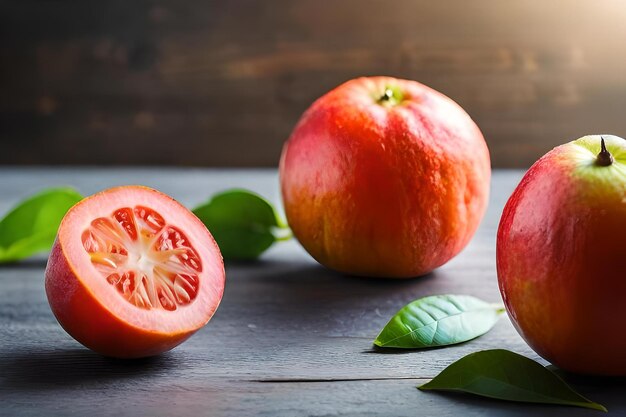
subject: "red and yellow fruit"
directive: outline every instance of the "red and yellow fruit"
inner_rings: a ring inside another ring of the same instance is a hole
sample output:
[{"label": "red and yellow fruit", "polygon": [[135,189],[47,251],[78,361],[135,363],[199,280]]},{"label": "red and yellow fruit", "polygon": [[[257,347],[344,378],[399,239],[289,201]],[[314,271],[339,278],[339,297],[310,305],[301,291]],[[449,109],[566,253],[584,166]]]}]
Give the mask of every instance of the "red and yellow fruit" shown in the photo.
[{"label": "red and yellow fruit", "polygon": [[108,356],[128,358],[156,355],[177,346],[208,322],[219,305],[224,290],[224,269],[220,251],[208,230],[191,212],[168,196],[146,187],[127,186],[110,189],[86,198],[71,209],[63,219],[47,265],[45,287],[52,311],[64,329],[79,342],[91,349]]},{"label": "red and yellow fruit", "polygon": [[497,267],[500,289],[509,314],[518,331],[536,352],[559,367],[572,372],[606,375],[626,375],[626,238],[626,140],[613,136],[603,136],[607,150],[601,150],[601,136],[587,136],[553,149],[530,168],[506,204],[501,220],[497,240]]},{"label": "red and yellow fruit", "polygon": [[289,224],[298,240],[311,255],[325,266],[346,273],[365,276],[410,277],[426,274],[451,259],[467,244],[475,232],[485,211],[489,192],[490,162],[488,150],[480,130],[463,109],[444,95],[417,82],[384,77],[352,79],[319,99],[304,113],[283,149],[280,165],[280,178],[284,205]]}]

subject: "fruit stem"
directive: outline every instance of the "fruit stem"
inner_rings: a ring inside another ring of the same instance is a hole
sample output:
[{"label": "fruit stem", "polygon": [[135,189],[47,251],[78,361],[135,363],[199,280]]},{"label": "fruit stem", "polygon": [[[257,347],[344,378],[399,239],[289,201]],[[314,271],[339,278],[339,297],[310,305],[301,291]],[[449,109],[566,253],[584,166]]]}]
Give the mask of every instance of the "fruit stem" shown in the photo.
[{"label": "fruit stem", "polygon": [[605,138],[601,137],[601,150],[596,159],[596,165],[601,166],[610,166],[614,161],[613,157],[607,149],[605,143],[604,139]]},{"label": "fruit stem", "polygon": [[506,312],[505,306],[499,303],[494,303],[489,305],[495,310],[497,314],[501,314],[505,312]]},{"label": "fruit stem", "polygon": [[379,99],[379,103],[380,102],[390,101],[393,98],[394,94],[392,89],[388,88],[386,88],[383,94]]},{"label": "fruit stem", "polygon": [[384,90],[383,94],[377,97],[377,103],[384,106],[392,107],[399,104],[404,100],[404,96],[401,91],[397,88],[392,86],[386,86]]},{"label": "fruit stem", "polygon": [[286,227],[286,228],[275,229],[273,234],[276,241],[287,241],[293,238],[293,236],[292,232],[290,228]]}]

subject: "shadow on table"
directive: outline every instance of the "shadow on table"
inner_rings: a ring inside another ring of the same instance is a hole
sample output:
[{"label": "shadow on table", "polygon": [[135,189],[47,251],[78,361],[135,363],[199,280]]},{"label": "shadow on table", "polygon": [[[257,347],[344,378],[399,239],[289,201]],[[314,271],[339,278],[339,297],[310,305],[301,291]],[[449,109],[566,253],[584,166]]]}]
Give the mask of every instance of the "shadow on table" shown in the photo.
[{"label": "shadow on table", "polygon": [[440,272],[437,270],[422,276],[410,278],[369,277],[350,275],[334,271],[314,262],[289,262],[282,260],[268,260],[261,259],[253,261],[226,262],[227,274],[231,272],[239,275],[243,273],[256,275],[272,282],[281,282],[304,285],[312,285],[324,287],[330,285],[335,289],[349,289],[355,286],[378,288],[399,288],[410,287],[428,282],[435,278]]},{"label": "shadow on table", "polygon": [[626,389],[626,377],[613,376],[603,377],[605,376],[582,375],[568,372],[550,364],[546,367],[560,377],[570,383],[575,384],[583,384],[591,386],[602,386],[607,385],[618,386]]},{"label": "shadow on table", "polygon": [[[238,291],[248,291],[253,292],[258,296],[264,296],[282,304],[303,307],[314,305],[318,302],[327,303],[341,302],[347,306],[354,300],[388,300],[390,296],[397,296],[410,301],[428,291],[438,274],[436,271],[421,277],[402,279],[360,277],[347,275],[330,270],[318,264],[306,263],[299,264],[271,261],[259,262],[261,263],[247,264],[243,263],[231,264],[227,271],[227,291],[236,286]],[[257,292],[262,289],[267,291],[264,295]]]},{"label": "shadow on table", "polygon": [[[403,348],[381,347],[374,345],[370,349],[364,350],[360,353],[371,354],[383,354],[396,355],[409,354],[419,352],[431,351],[442,350],[446,349],[450,347],[449,345],[437,346],[414,348]],[[455,346],[461,346],[469,343],[473,340],[471,340],[459,343],[456,343]]]},{"label": "shadow on table", "polygon": [[155,357],[130,360],[124,360],[105,357],[87,349],[47,350],[34,350],[30,348],[20,352],[3,353],[0,363],[0,388],[9,389],[27,389],[41,390],[84,385],[128,378],[133,378],[166,372],[170,369],[176,367],[175,357],[165,354]]},{"label": "shadow on table", "polygon": [[[442,282],[438,272],[414,279],[394,279],[353,277],[332,271],[312,262],[271,262],[264,262],[262,266],[237,264],[227,267],[227,280],[224,299],[215,317],[233,322],[231,326],[243,326],[249,323],[267,328],[277,328],[287,331],[303,331],[329,336],[372,337],[396,311],[407,303],[423,296],[434,294],[441,290],[438,280]],[[245,323],[234,323],[235,319],[244,319]]]}]

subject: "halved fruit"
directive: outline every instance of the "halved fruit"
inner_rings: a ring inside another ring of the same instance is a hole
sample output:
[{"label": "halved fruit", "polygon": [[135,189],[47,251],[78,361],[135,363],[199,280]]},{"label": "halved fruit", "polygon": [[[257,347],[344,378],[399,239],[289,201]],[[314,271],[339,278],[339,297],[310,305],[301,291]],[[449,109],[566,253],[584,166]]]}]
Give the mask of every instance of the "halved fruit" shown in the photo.
[{"label": "halved fruit", "polygon": [[225,275],[221,253],[211,234],[194,214],[170,197],[155,190],[140,186],[124,186],[106,190],[85,199],[69,210],[62,222],[46,268],[46,292],[52,311],[64,329],[73,337],[88,348],[108,356],[127,358],[151,356],[171,349],[185,340],[208,322],[216,310],[223,295]]}]

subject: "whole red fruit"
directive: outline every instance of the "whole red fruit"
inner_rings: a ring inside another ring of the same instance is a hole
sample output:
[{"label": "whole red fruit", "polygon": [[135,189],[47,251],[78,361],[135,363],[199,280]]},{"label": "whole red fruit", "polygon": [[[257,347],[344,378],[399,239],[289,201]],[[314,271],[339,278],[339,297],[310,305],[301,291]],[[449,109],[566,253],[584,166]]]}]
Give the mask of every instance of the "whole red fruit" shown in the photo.
[{"label": "whole red fruit", "polygon": [[605,375],[626,375],[626,142],[619,137],[605,135],[607,152],[601,152],[601,136],[587,136],[553,149],[530,168],[506,204],[499,227],[497,241],[497,267],[500,289],[509,314],[517,330],[537,353],[559,367],[572,372]]},{"label": "whole red fruit", "polygon": [[487,146],[479,129],[463,109],[444,95],[418,82],[385,77],[352,79],[319,99],[304,113],[284,147],[280,164],[280,178],[285,212],[294,234],[307,251],[323,265],[345,273],[364,276],[411,277],[426,274],[451,259],[466,245],[478,227],[487,206],[490,175],[490,161]]}]

